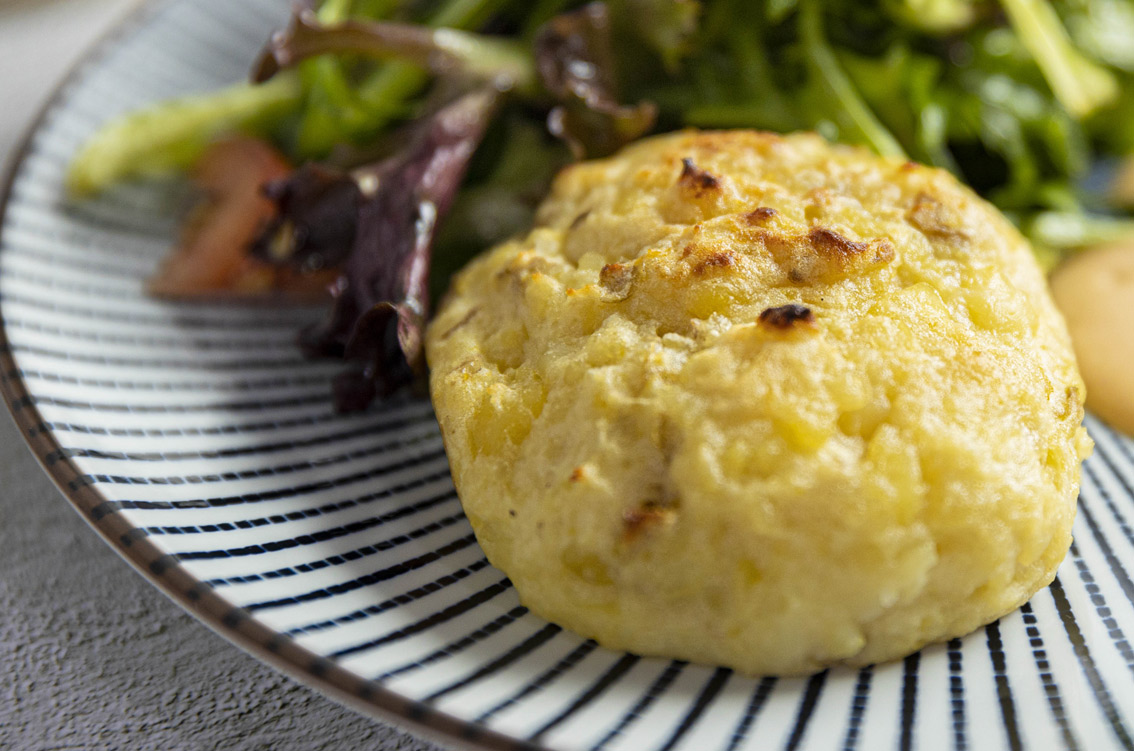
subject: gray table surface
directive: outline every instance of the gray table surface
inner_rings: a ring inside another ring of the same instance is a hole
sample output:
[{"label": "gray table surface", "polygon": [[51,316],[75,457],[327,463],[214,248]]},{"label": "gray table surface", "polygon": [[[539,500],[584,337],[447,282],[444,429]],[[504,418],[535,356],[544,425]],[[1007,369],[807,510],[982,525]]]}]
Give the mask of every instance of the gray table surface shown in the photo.
[{"label": "gray table surface", "polygon": [[[46,477],[7,416],[0,416],[0,749],[47,751],[111,749],[273,750],[390,749],[409,751],[438,751],[437,747],[355,714],[253,659],[192,618],[134,571],[91,530]],[[72,62],[101,32],[120,18],[137,0],[0,0],[0,162],[9,163],[13,148],[42,101]]]}]

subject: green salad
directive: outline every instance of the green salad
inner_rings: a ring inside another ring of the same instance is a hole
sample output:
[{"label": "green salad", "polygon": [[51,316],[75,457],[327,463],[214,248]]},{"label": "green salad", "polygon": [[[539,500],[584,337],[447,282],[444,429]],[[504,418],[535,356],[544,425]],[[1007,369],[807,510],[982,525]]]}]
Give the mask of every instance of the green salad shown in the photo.
[{"label": "green salad", "polygon": [[1005,212],[1032,240],[1042,265],[1050,268],[1064,253],[1134,232],[1128,155],[1134,152],[1134,5],[1130,0],[761,0],[609,0],[587,4],[557,0],[327,0],[297,8],[289,25],[268,40],[250,80],[211,93],[165,102],[110,122],[74,157],[67,186],[78,197],[138,175],[190,168],[222,134],[241,133],[270,141],[300,168],[267,191],[279,210],[252,245],[258,258],[299,268],[341,268],[333,314],[309,340],[312,351],[343,355],[355,368],[339,395],[354,389],[359,404],[420,370],[420,330],[430,300],[470,255],[523,228],[556,170],[574,159],[601,156],[642,135],[685,127],[817,131],[829,139],[948,169]]}]

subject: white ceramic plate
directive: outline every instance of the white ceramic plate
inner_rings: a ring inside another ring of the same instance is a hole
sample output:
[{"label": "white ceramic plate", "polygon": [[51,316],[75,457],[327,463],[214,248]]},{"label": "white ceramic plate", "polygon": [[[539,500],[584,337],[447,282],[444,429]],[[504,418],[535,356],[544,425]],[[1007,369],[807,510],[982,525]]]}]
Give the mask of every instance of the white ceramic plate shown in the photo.
[{"label": "white ceramic plate", "polygon": [[294,333],[315,311],[166,304],[145,298],[140,287],[173,238],[178,189],[173,185],[134,185],[78,206],[61,201],[63,169],[77,145],[107,117],[152,100],[241,79],[265,35],[285,19],[290,0],[186,0],[153,4],[102,45],[68,81],[39,121],[10,180],[0,228],[0,359],[4,395],[29,443],[73,504],[142,573],[222,634],[296,677],[372,713],[467,747],[720,751],[738,749],[1134,749],[1134,490],[1134,446],[1093,419],[1088,423],[1098,447],[1086,466],[1074,545],[1055,582],[1020,610],[968,637],[926,649],[901,662],[857,670],[837,669],[805,679],[748,679],[720,669],[610,652],[527,613],[504,576],[483,558],[453,491],[441,442],[428,402],[401,398],[360,415],[335,415],[327,391],[334,363],[305,361],[293,345]]}]

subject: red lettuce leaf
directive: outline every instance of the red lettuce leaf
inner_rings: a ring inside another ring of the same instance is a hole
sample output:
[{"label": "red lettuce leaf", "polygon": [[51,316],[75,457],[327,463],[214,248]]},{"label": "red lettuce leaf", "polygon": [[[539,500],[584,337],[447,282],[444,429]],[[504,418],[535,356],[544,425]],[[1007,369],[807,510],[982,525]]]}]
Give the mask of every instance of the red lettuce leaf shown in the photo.
[{"label": "red lettuce leaf", "polygon": [[257,244],[258,256],[304,268],[341,262],[341,274],[330,288],[334,301],[327,319],[301,334],[301,344],[309,356],[341,357],[348,365],[334,380],[335,405],[340,412],[365,409],[376,396],[389,394],[424,373],[423,330],[429,306],[428,279],[432,250],[438,223],[450,207],[471,158],[483,136],[499,95],[489,88],[467,92],[414,123],[409,144],[389,159],[349,174],[318,167],[304,167],[287,180],[268,186],[267,193],[275,199],[281,214]]},{"label": "red lettuce leaf", "polygon": [[577,158],[606,156],[650,130],[656,120],[657,108],[652,102],[644,101],[632,106],[618,103],[609,9],[604,3],[594,2],[576,11],[555,16],[538,31],[533,42],[537,72],[544,87],[559,103],[549,113],[547,123],[550,132],[566,141]]},{"label": "red lettuce leaf", "polygon": [[311,271],[338,266],[348,257],[354,244],[358,213],[363,197],[355,175],[316,163],[309,163],[296,170],[288,177],[271,182],[263,187],[262,193],[275,204],[277,212],[253,244],[252,254],[262,260],[279,264],[284,263],[301,271]]}]

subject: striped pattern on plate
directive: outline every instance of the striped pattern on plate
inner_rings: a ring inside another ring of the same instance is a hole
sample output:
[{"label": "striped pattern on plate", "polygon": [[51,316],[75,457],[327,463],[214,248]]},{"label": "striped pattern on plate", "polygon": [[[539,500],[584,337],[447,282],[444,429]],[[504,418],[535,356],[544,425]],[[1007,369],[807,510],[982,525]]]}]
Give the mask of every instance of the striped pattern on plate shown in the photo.
[{"label": "striped pattern on plate", "polygon": [[79,142],[109,116],[151,100],[240,79],[267,32],[285,18],[289,0],[185,1],[153,4],[87,61],[61,90],[34,132],[9,186],[0,239],[3,391],[29,443],[73,503],[130,562],[211,626],[264,659],[362,709],[472,748],[631,749],[911,749],[1134,749],[1134,446],[1096,421],[1088,422],[1098,448],[1085,469],[1075,545],[1055,582],[1018,611],[966,638],[929,648],[896,664],[830,671],[806,679],[747,679],[726,670],[610,652],[527,613],[504,576],[486,563],[454,494],[441,441],[428,402],[402,398],[357,416],[333,413],[327,383],[335,364],[305,361],[293,345],[294,331],[317,314],[314,310],[178,305],[146,299],[139,285],[170,243],[184,189],[172,183],[125,186],[81,206],[63,203],[60,187],[64,166]]}]

